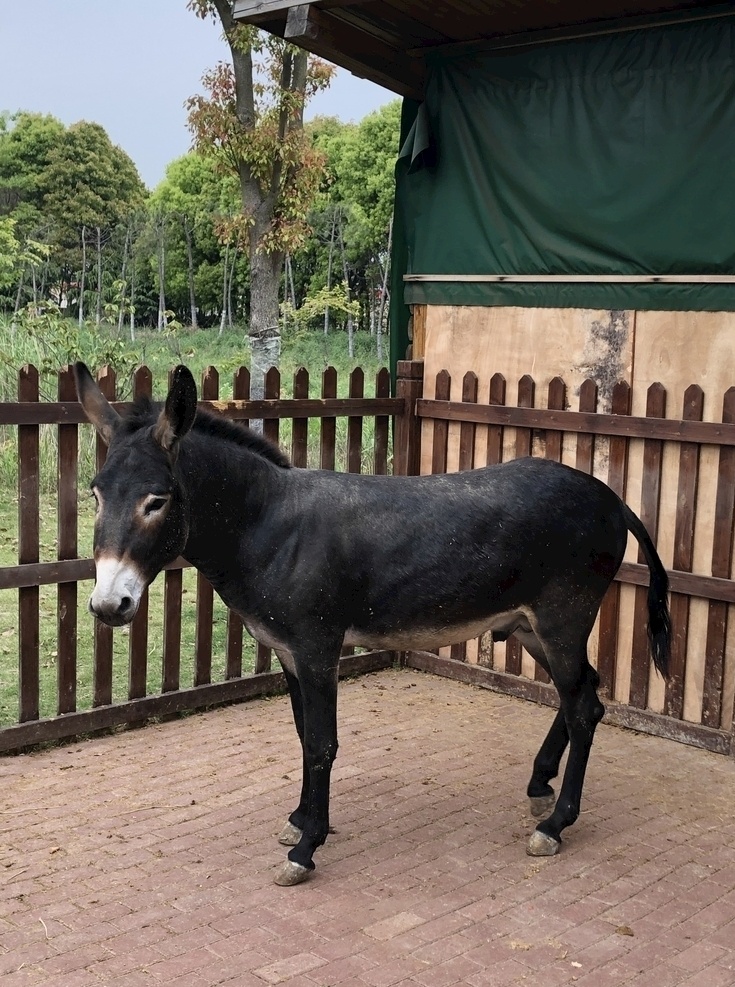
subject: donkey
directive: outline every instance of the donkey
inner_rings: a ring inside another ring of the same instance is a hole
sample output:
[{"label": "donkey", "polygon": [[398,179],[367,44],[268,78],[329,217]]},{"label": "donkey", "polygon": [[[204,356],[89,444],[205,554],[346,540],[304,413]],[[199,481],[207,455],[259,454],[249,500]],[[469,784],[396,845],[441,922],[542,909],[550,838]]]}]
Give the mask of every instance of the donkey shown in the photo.
[{"label": "donkey", "polygon": [[[187,367],[176,367],[164,406],[139,399],[124,417],[107,402],[84,363],[74,367],[78,395],[85,414],[109,448],[106,462],[90,485],[97,503],[94,537],[96,581],[88,609],[111,627],[127,624],[134,618],[142,593],[165,565],[181,555],[204,574],[257,641],[275,650],[283,669],[304,756],[301,796],[278,839],[292,848],[274,880],[290,886],[305,880],[314,869],[313,855],[329,834],[329,777],[337,749],[337,694],[339,657],[344,644],[389,650],[431,649],[472,638],[490,629],[500,639],[513,634],[550,676],[560,697],[560,708],[536,757],[527,791],[533,814],[543,818],[530,838],[528,853],[549,856],[559,851],[562,831],[577,819],[586,767],[596,726],[605,712],[596,692],[600,680],[587,657],[587,641],[604,595],[622,561],[629,531],[637,538],[649,567],[648,630],[652,659],[660,674],[668,675],[670,636],[667,575],[643,523],[610,488],[595,478],[554,462],[531,458],[455,474],[414,477],[354,475],[292,467],[280,449],[246,428],[197,408],[196,384]],[[556,777],[567,745],[569,754],[558,800],[549,782]]]}]

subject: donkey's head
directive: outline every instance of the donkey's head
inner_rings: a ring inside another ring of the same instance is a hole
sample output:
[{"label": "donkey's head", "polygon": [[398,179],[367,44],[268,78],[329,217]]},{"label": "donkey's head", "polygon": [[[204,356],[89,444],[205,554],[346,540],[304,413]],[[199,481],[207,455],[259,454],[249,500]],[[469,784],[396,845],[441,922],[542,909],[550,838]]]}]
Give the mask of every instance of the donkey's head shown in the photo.
[{"label": "donkey's head", "polygon": [[180,441],[192,426],[196,412],[197,394],[194,379],[186,366],[176,367],[165,405],[159,415],[142,410],[129,417],[121,417],[104,396],[85,365],[77,362],[74,369],[78,398],[87,417],[109,448],[106,462],[91,484],[97,507],[94,531],[95,586],[89,602],[89,610],[107,625],[118,626],[131,622],[137,611],[142,593],[163,567],[183,552],[188,534],[188,509],[185,495],[174,469]]}]

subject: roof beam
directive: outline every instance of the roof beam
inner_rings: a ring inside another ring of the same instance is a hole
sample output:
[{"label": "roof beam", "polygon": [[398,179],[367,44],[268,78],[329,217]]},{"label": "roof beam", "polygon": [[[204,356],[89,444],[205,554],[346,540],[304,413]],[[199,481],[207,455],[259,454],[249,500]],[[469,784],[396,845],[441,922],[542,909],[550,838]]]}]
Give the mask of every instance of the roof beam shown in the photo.
[{"label": "roof beam", "polygon": [[[304,0],[235,0],[233,8],[233,19],[238,20],[245,20],[255,23],[262,19],[268,19],[281,14],[287,14],[290,9],[303,5]],[[353,5],[364,2],[364,0],[340,0],[340,6]],[[336,4],[337,0],[332,0],[331,4],[327,1],[327,6]]]},{"label": "roof beam", "polygon": [[423,99],[425,69],[422,57],[410,57],[375,37],[369,32],[339,19],[338,8],[328,11],[311,4],[293,4],[288,12],[284,36],[287,41],[304,48],[321,57],[333,61],[357,75],[368,79],[401,95],[417,99]]}]

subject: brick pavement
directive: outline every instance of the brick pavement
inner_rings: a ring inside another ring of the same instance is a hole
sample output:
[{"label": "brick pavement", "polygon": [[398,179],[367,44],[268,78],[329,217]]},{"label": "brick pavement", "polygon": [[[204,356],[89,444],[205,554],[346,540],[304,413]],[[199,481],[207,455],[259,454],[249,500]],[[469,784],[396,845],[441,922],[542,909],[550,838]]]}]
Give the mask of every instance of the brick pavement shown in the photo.
[{"label": "brick pavement", "polygon": [[286,698],[256,701],[142,729],[0,761],[0,982],[3,987],[140,987],[144,985],[256,987],[283,984],[293,987],[451,987],[563,987],[733,987],[735,983],[735,764],[721,757],[604,725],[598,730],[581,816],[557,858],[536,859],[525,856],[525,840],[533,825],[523,797],[532,758],[550,722],[552,711],[411,671],[392,671],[341,684],[341,748],[334,774],[332,821],[337,831],[319,852],[316,877],[297,888],[277,888],[271,877],[284,852],[274,838],[297,797],[299,753]]}]

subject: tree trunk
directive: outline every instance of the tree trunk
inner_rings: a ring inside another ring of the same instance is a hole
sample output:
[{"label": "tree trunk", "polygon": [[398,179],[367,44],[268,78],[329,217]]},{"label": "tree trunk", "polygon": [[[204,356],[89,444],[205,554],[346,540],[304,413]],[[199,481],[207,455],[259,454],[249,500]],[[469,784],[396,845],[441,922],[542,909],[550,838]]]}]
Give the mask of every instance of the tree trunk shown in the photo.
[{"label": "tree trunk", "polygon": [[46,284],[48,276],[49,266],[49,259],[47,258],[43,266],[42,270],[41,281],[39,291],[41,298],[44,298],[45,293],[46,289]]},{"label": "tree trunk", "polygon": [[219,335],[223,334],[226,323],[227,297],[227,290],[228,292],[227,282],[229,263],[229,253],[230,247],[228,242],[225,246],[225,253],[222,262],[223,271],[222,292],[222,300],[220,322]]},{"label": "tree trunk", "polygon": [[135,257],[134,253],[132,257],[131,270],[130,293],[130,315],[129,319],[130,337],[133,343],[135,340],[135,295],[136,279],[135,281],[136,269]]},{"label": "tree trunk", "polygon": [[96,302],[96,326],[99,327],[101,323],[102,311],[102,258],[101,229],[98,225],[96,242],[97,250],[97,279]]},{"label": "tree trunk", "polygon": [[279,307],[280,323],[282,332],[288,331],[289,322],[289,310],[290,306],[289,299],[289,280],[288,276],[289,266],[289,259],[287,253],[284,259],[283,276],[283,307]]},{"label": "tree trunk", "polygon": [[[340,215],[339,224],[339,235],[346,299],[348,306],[351,299],[351,295],[349,281],[349,272],[347,262],[343,233],[342,219]],[[348,309],[347,318],[348,352],[349,359],[354,357],[354,321],[351,310]]]},{"label": "tree trunk", "polygon": [[293,309],[296,310],[296,304],[295,289],[292,266],[290,254],[286,254],[285,262],[286,282],[284,294],[286,298],[288,298]]},{"label": "tree trunk", "polygon": [[166,325],[165,274],[165,220],[162,215],[157,221],[158,247],[158,268],[159,290],[158,317],[157,327],[159,331],[163,330]]},{"label": "tree trunk", "polygon": [[251,255],[250,323],[249,332],[251,351],[251,397],[258,399],[263,398],[265,373],[272,367],[279,365],[281,344],[279,324],[279,293],[280,273],[284,260],[282,252],[266,253],[256,250]]},{"label": "tree trunk", "polygon": [[13,316],[17,316],[21,306],[22,293],[25,283],[26,266],[22,268],[15,301]]},{"label": "tree trunk", "polygon": [[188,268],[188,278],[189,288],[191,329],[198,329],[197,314],[197,308],[195,295],[193,253],[192,246],[192,229],[188,216],[183,216],[183,223],[186,241]]},{"label": "tree trunk", "polygon": [[232,312],[233,308],[232,299],[234,276],[237,257],[237,245],[235,244],[232,251],[232,256],[230,264],[227,285],[227,323],[229,328],[233,329],[233,317]]},{"label": "tree trunk", "polygon": [[284,261],[283,280],[284,278],[284,292],[283,294],[284,306],[282,318],[284,330],[287,326],[287,322],[289,312],[293,314],[295,328],[297,324],[295,313],[296,311],[296,305],[295,288],[290,254],[286,253]]},{"label": "tree trunk", "polygon": [[86,268],[86,227],[82,225],[82,267],[79,291],[78,322],[79,327],[82,327],[84,320],[84,296]]},{"label": "tree trunk", "polygon": [[127,284],[126,280],[128,257],[130,244],[131,230],[129,222],[126,228],[126,234],[124,243],[123,254],[121,269],[121,288],[119,301],[118,322],[118,333],[122,332],[124,317],[124,307],[127,290]]},{"label": "tree trunk", "polygon": [[377,326],[377,355],[379,360],[383,360],[383,321],[387,297],[387,289],[390,270],[390,266],[392,246],[393,224],[393,218],[391,217],[389,225],[387,253],[385,266],[383,272]]},{"label": "tree trunk", "polygon": [[[328,259],[327,282],[327,291],[331,291],[332,271],[336,223],[336,214],[333,209],[330,236]],[[329,328],[329,315],[330,311],[328,303],[325,308],[324,319],[324,334],[327,335]]]},{"label": "tree trunk", "polygon": [[369,332],[371,337],[375,336],[376,328],[376,317],[375,292],[375,286],[373,281],[372,272],[371,272],[368,278],[368,301],[369,323]]}]

